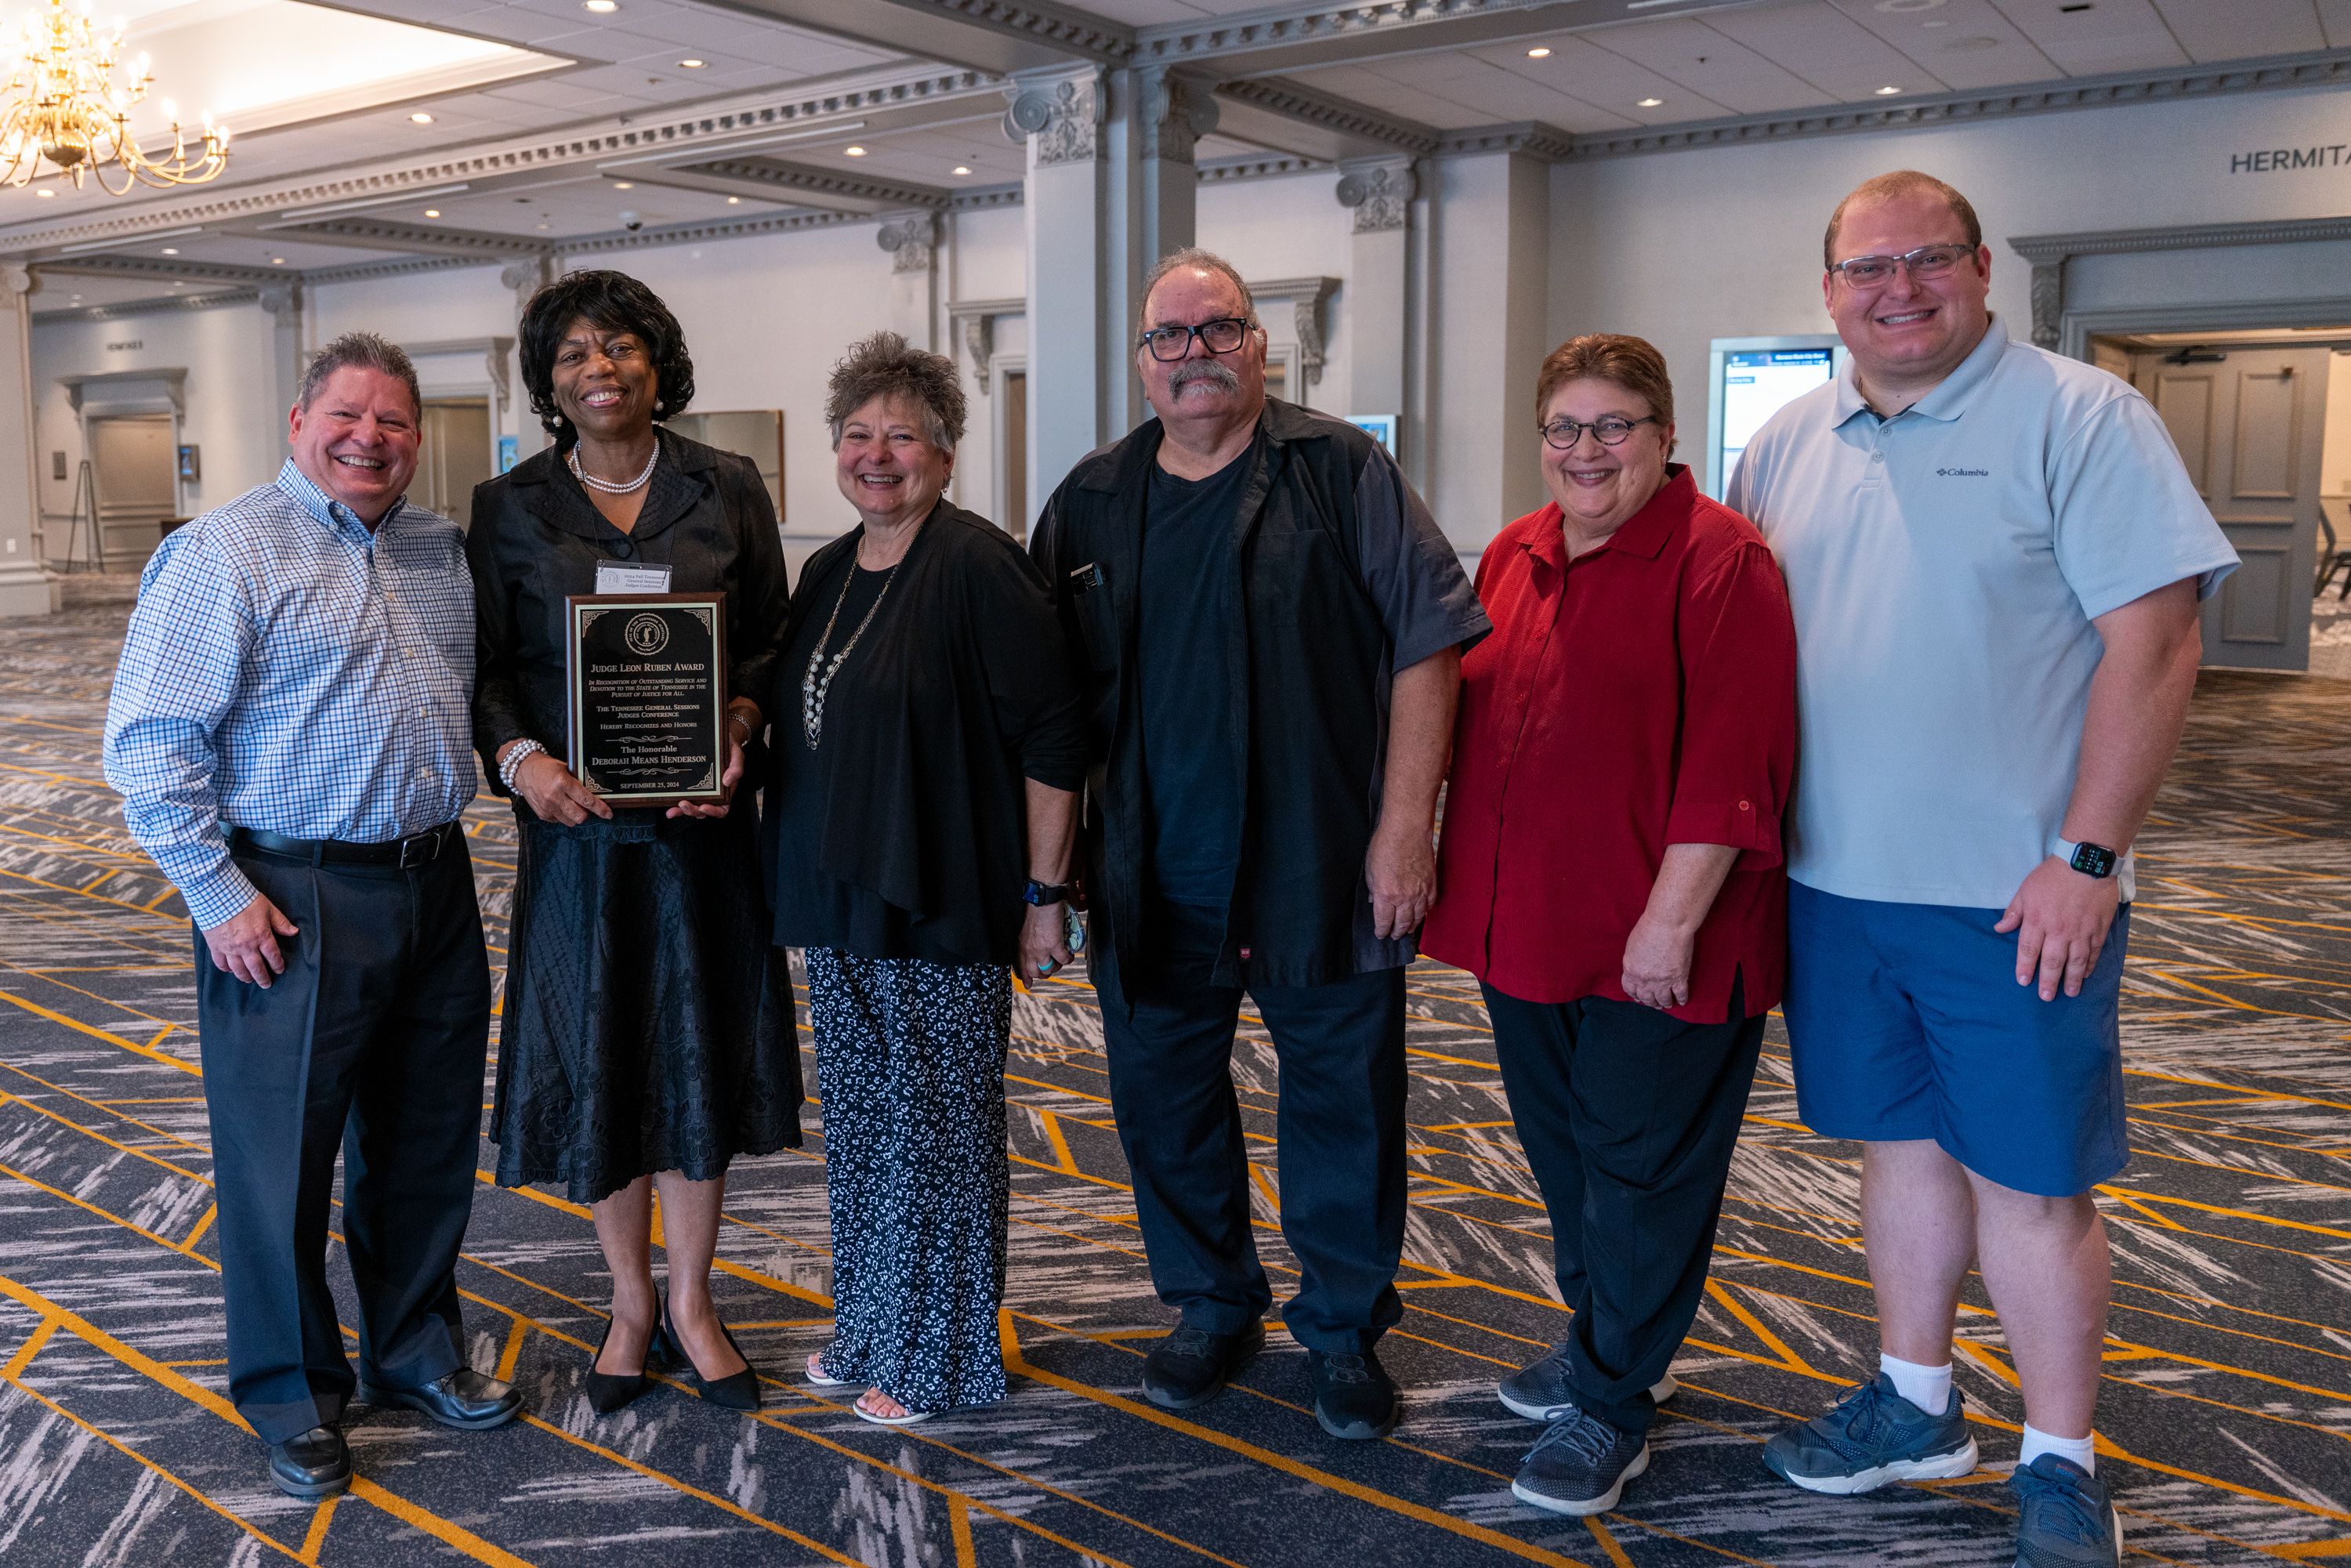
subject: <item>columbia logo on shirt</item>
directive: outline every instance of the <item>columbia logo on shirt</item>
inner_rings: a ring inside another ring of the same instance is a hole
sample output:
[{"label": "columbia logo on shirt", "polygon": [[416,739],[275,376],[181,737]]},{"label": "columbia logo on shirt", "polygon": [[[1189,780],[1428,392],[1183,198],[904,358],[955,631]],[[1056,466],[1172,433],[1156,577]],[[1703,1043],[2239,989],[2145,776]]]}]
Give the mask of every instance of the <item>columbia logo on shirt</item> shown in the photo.
[{"label": "columbia logo on shirt", "polygon": [[1989,470],[1979,468],[1955,467],[1938,467],[1933,471],[1938,476],[1989,476]]}]

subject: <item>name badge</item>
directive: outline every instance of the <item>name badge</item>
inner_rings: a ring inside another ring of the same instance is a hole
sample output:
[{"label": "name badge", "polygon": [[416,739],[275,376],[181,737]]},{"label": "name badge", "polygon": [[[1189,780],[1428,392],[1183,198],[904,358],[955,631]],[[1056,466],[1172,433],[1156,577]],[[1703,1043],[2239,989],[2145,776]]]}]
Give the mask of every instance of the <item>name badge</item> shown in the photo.
[{"label": "name badge", "polygon": [[632,565],[607,560],[598,563],[595,591],[599,594],[627,593],[667,593],[670,590],[672,569],[666,565]]}]

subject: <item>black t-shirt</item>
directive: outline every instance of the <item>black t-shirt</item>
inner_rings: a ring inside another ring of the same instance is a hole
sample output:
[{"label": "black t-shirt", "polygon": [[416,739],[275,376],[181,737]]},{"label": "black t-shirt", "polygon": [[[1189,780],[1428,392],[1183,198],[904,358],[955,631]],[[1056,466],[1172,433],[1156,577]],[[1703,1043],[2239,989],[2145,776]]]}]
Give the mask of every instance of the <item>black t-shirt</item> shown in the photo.
[{"label": "black t-shirt", "polygon": [[[826,875],[818,863],[820,846],[806,834],[789,833],[778,837],[772,896],[778,915],[776,941],[784,946],[838,947],[869,957],[914,958],[946,964],[968,964],[985,956],[950,951],[930,937],[910,913],[890,904],[877,894]],[[825,773],[814,766],[804,726],[806,696],[802,683],[830,618],[831,635],[824,641],[826,664],[848,644],[882,593],[890,572],[854,568],[853,551],[841,563],[853,569],[836,616],[831,610],[843,588],[839,570],[813,587],[810,601],[819,608],[796,628],[786,647],[778,687],[789,705],[772,717],[771,745],[790,750],[789,765],[782,768],[778,798],[765,802],[764,810],[789,823],[808,824],[825,820]],[[883,604],[831,688],[822,734],[829,737],[858,720],[848,664],[871,656],[897,605]]]},{"label": "black t-shirt", "polygon": [[1238,683],[1228,666],[1235,643],[1225,618],[1238,571],[1235,536],[1240,494],[1256,465],[1260,444],[1253,444],[1228,466],[1203,480],[1186,481],[1155,465],[1151,470],[1142,545],[1136,665],[1140,744],[1150,826],[1150,887],[1158,897],[1183,904],[1225,905],[1231,896],[1239,859],[1244,782],[1230,696]]}]

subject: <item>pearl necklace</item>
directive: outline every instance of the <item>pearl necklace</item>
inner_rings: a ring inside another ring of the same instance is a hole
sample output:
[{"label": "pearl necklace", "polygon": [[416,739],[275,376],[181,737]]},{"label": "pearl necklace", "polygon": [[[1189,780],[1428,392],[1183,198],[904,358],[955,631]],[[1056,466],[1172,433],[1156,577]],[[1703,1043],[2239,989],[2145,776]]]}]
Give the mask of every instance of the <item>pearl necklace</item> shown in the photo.
[{"label": "pearl necklace", "polygon": [[599,478],[585,472],[580,460],[578,444],[569,450],[566,457],[572,476],[586,487],[609,495],[623,495],[632,492],[647,484],[659,459],[660,449],[657,440],[653,452],[642,472],[633,479],[622,484]]}]

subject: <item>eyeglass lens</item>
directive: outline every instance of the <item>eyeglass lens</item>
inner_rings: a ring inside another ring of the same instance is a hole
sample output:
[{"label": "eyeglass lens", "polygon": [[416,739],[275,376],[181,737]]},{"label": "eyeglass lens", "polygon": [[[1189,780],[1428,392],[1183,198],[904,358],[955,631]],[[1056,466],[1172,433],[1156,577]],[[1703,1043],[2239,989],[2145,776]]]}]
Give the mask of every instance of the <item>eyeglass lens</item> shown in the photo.
[{"label": "eyeglass lens", "polygon": [[1562,418],[1543,428],[1542,434],[1548,444],[1561,450],[1569,450],[1574,447],[1587,428],[1603,445],[1611,447],[1623,444],[1636,424],[1646,421],[1629,421],[1620,418],[1608,417],[1588,423]]},{"label": "eyeglass lens", "polygon": [[1930,279],[1949,273],[1962,258],[1973,253],[1966,246],[1940,245],[1921,247],[1900,256],[1871,256],[1851,258],[1838,265],[1849,283],[1856,285],[1873,285],[1891,279],[1897,265],[1906,267],[1913,279]]},{"label": "eyeglass lens", "polygon": [[1166,325],[1148,331],[1144,340],[1155,360],[1170,362],[1186,357],[1193,337],[1197,336],[1213,355],[1231,352],[1240,345],[1248,326],[1242,319],[1220,319],[1191,327]]}]

